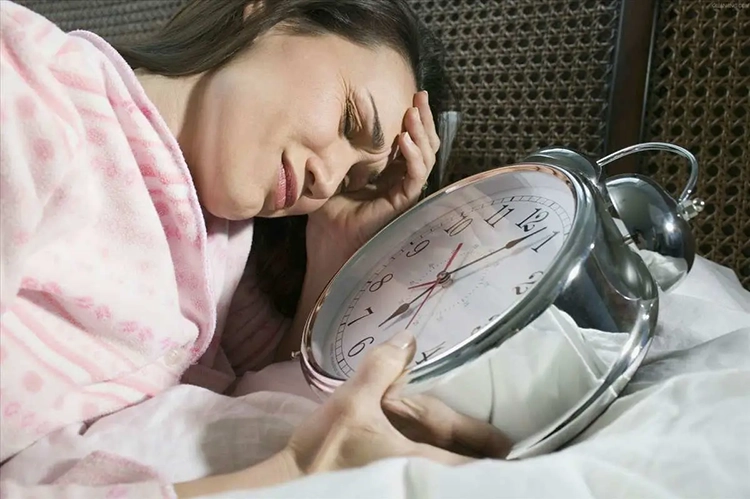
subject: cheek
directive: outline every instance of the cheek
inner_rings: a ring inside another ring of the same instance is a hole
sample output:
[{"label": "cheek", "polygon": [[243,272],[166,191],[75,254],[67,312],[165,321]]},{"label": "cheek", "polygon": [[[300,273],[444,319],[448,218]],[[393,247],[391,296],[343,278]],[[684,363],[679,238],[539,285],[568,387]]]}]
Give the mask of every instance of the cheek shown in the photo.
[{"label": "cheek", "polygon": [[334,133],[338,134],[338,130],[343,109],[343,90],[337,80],[331,76],[331,70],[325,71],[321,65],[316,67],[298,68],[302,71],[295,71],[288,75],[289,84],[283,97],[299,124],[308,132],[322,133],[327,134]]},{"label": "cheek", "polygon": [[323,140],[329,140],[338,136],[340,122],[341,118],[342,106],[335,96],[318,93],[310,93],[297,100],[290,103],[297,112],[297,122],[305,135],[317,138],[316,142]]}]

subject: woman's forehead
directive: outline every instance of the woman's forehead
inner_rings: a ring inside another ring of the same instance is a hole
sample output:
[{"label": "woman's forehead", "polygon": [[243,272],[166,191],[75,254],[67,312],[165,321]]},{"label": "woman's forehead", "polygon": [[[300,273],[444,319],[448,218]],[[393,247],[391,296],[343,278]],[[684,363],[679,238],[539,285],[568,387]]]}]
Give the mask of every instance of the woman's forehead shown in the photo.
[{"label": "woman's forehead", "polygon": [[364,58],[359,61],[360,67],[358,71],[353,71],[353,79],[352,84],[360,91],[365,93],[374,106],[382,126],[382,130],[387,146],[401,130],[405,112],[413,105],[413,97],[417,90],[414,76],[409,66],[400,54],[392,49],[383,49],[370,52],[371,56],[370,64],[366,64]]}]

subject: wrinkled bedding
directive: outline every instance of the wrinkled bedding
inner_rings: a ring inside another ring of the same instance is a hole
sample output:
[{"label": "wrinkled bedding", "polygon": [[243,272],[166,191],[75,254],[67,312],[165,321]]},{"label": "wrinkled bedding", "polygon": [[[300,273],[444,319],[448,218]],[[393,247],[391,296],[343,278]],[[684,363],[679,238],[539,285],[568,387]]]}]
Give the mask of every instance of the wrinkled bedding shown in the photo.
[{"label": "wrinkled bedding", "polygon": [[[659,328],[646,360],[621,396],[597,421],[566,447],[549,455],[512,462],[484,460],[453,469],[418,459],[390,459],[361,469],[316,476],[269,489],[228,493],[215,498],[417,498],[664,497],[729,498],[750,497],[750,293],[742,288],[732,272],[700,257],[688,279],[675,290],[662,296]],[[262,460],[282,448],[291,432],[318,404],[303,382],[298,363],[277,364],[243,380],[244,396],[232,399],[193,386],[178,386],[141,405],[101,419],[88,428],[66,428],[42,440],[3,467],[3,476],[27,483],[47,483],[74,467],[77,461],[101,449],[152,467],[169,480],[180,481],[235,470]]]}]

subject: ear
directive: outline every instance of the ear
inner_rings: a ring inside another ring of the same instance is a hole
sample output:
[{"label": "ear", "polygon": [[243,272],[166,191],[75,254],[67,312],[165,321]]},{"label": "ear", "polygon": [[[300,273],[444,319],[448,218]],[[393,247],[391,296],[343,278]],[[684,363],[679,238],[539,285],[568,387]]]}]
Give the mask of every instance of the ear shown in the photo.
[{"label": "ear", "polygon": [[245,7],[243,13],[243,20],[247,20],[251,15],[256,13],[264,7],[264,0],[250,0]]}]

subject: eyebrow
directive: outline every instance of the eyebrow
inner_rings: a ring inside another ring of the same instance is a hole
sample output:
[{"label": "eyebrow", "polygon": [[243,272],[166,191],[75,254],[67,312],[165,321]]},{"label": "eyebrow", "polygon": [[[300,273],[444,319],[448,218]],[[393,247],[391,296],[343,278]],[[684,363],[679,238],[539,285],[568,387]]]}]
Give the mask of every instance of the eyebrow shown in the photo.
[{"label": "eyebrow", "polygon": [[374,113],[374,119],[372,133],[372,144],[374,149],[379,150],[384,148],[385,144],[385,140],[379,116],[378,110],[373,97],[369,90],[368,92],[373,109]]}]

